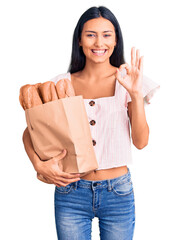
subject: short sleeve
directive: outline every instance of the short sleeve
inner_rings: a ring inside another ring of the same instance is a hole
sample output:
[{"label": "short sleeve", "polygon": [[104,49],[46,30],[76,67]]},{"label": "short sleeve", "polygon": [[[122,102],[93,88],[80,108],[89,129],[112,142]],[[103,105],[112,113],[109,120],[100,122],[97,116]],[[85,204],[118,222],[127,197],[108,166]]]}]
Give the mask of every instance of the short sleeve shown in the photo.
[{"label": "short sleeve", "polygon": [[[142,92],[144,99],[144,103],[146,104],[150,104],[150,100],[158,89],[160,88],[160,85],[149,78],[147,76],[143,75],[143,83]],[[127,91],[127,103],[131,101],[131,98],[129,93]]]}]

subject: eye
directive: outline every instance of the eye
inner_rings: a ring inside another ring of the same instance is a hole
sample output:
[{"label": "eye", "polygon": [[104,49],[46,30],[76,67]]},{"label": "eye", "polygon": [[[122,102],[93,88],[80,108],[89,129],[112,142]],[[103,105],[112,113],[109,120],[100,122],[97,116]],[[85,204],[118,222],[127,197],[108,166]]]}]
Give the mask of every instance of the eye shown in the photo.
[{"label": "eye", "polygon": [[94,37],[96,35],[94,34],[89,34],[86,36],[90,37]]},{"label": "eye", "polygon": [[106,34],[105,33],[104,37],[108,37],[112,35]]}]

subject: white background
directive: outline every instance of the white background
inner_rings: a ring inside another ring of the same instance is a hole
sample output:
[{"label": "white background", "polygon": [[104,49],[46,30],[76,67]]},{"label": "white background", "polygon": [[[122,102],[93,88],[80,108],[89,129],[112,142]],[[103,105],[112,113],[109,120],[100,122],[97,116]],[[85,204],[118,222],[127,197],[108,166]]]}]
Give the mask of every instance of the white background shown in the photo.
[{"label": "white background", "polygon": [[[130,64],[130,51],[132,46],[139,48],[144,58],[144,74],[160,84],[160,90],[154,95],[150,105],[146,106],[146,115],[150,130],[150,137],[148,146],[141,151],[132,146],[134,164],[130,168],[134,186],[136,205],[136,223],[134,240],[169,239],[179,239],[178,226],[179,207],[178,182],[179,153],[178,140],[179,129],[178,125],[179,119],[177,100],[178,90],[178,58],[179,50],[178,46],[179,38],[177,33],[178,29],[178,19],[177,1],[159,1],[126,0],[120,1],[95,0],[87,1],[33,0],[29,1],[21,0],[12,1],[7,0],[0,3],[0,22],[1,26],[0,63],[1,95],[0,93],[1,115],[0,133],[1,137],[1,151],[0,178],[1,188],[0,208],[1,226],[0,239],[7,240],[13,239],[24,240],[50,240],[57,240],[54,216],[54,185],[48,185],[36,179],[36,174],[30,161],[27,156],[22,143],[22,134],[26,127],[25,114],[19,103],[19,90],[22,85],[47,81],[59,74],[67,71],[71,55],[72,37],[74,29],[80,16],[90,7],[103,5],[109,8],[118,19],[123,35],[126,61]],[[99,240],[98,219],[94,217],[92,225],[92,239]]]}]

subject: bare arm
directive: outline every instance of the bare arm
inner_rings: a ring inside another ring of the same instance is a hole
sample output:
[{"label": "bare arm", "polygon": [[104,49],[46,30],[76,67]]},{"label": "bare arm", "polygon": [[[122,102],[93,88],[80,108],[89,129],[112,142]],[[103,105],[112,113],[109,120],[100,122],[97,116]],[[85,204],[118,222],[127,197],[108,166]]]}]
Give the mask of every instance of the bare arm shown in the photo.
[{"label": "bare arm", "polygon": [[28,129],[29,128],[26,128],[23,134],[23,137],[22,137],[24,145],[25,150],[36,171],[47,179],[54,184],[59,187],[61,186],[65,186],[72,182],[74,182],[80,180],[79,175],[81,174],[72,174],[64,172],[60,169],[59,165],[59,161],[64,158],[66,154],[66,150],[58,155],[58,156],[52,158],[47,161],[44,161],[40,160],[40,159],[34,150]]},{"label": "bare arm", "polygon": [[[116,77],[123,87],[127,90],[130,95],[132,101],[128,103],[128,114],[130,119],[132,134],[132,139],[133,143],[138,149],[142,149],[143,148],[148,144],[149,132],[149,128],[146,119],[144,107],[144,102],[142,94],[143,82],[143,60],[144,56],[140,57],[140,53],[139,48],[136,52],[134,47],[132,47],[131,52],[131,66],[128,64],[121,64],[119,70],[117,67]],[[122,77],[121,71],[126,68],[126,75]]]},{"label": "bare arm", "polygon": [[27,127],[24,131],[22,139],[23,141],[25,150],[29,158],[33,165],[35,170],[38,171],[38,165],[39,165],[41,160],[39,158],[35,152],[33,148],[32,142],[30,136],[28,129]]},{"label": "bare arm", "polygon": [[144,103],[143,97],[141,93],[140,93],[132,97],[131,98],[132,100],[133,101],[128,103],[128,114],[130,119],[132,134],[131,132],[133,144],[137,147],[135,148],[141,149],[145,147],[148,143],[149,135],[149,127],[147,123],[145,114]]}]

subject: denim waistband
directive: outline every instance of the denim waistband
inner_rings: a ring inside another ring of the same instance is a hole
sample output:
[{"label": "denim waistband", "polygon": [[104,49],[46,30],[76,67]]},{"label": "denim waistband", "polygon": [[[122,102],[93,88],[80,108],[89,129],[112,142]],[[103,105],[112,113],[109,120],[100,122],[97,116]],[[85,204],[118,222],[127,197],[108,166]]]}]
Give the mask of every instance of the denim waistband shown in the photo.
[{"label": "denim waistband", "polygon": [[131,174],[129,169],[128,167],[128,172],[125,174],[116,178],[103,180],[92,181],[83,179],[81,179],[78,181],[74,182],[69,185],[71,185],[75,186],[76,189],[78,186],[86,188],[103,188],[108,187],[109,190],[111,190],[114,184],[121,183],[125,181],[126,181],[131,178]]}]

